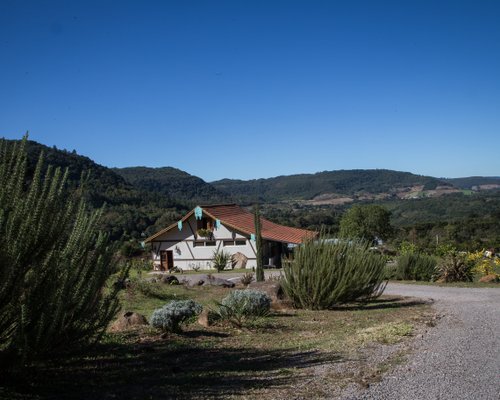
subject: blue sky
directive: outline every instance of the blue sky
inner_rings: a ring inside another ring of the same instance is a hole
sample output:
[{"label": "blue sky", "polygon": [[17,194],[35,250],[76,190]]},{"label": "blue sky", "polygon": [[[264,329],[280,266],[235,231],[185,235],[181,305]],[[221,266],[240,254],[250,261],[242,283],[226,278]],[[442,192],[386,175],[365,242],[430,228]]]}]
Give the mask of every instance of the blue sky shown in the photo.
[{"label": "blue sky", "polygon": [[500,175],[499,139],[500,129],[500,1],[305,1],[50,1],[0,0],[0,137],[19,138],[28,130],[32,140],[79,152],[106,166],[174,166],[209,181],[226,177],[244,179],[351,168],[386,168],[441,177],[480,175]]}]

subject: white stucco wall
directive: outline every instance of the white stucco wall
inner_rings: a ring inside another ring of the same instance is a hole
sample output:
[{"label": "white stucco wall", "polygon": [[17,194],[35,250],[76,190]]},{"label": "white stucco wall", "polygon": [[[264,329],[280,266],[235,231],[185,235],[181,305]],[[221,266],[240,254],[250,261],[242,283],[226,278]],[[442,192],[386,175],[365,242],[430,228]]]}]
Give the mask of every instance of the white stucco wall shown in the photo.
[{"label": "white stucco wall", "polygon": [[[151,242],[152,248],[152,258],[155,266],[160,267],[160,251],[165,250],[171,250],[173,253],[174,266],[180,267],[184,270],[192,270],[194,266],[198,266],[202,269],[210,269],[212,256],[215,250],[224,250],[232,255],[239,252],[245,255],[248,259],[246,269],[256,268],[255,242],[251,242],[250,238],[232,230],[222,224],[218,230],[214,228],[213,235],[217,246],[194,246],[196,227],[197,229],[197,222],[194,215],[187,220],[183,222],[183,227],[181,231],[175,228],[164,234],[156,238]],[[223,240],[239,240],[237,239],[246,240],[246,245],[230,246],[223,246]],[[196,241],[205,241],[207,239],[198,237]]]}]

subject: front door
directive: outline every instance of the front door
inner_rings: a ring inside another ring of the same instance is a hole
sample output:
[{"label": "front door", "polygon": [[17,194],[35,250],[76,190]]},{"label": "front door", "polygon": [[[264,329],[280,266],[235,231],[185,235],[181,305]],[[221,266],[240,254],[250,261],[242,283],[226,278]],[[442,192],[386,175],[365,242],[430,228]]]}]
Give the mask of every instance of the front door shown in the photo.
[{"label": "front door", "polygon": [[174,267],[173,258],[173,251],[169,250],[165,251],[166,250],[162,250],[161,252],[160,250],[160,269],[164,271],[172,269]]}]

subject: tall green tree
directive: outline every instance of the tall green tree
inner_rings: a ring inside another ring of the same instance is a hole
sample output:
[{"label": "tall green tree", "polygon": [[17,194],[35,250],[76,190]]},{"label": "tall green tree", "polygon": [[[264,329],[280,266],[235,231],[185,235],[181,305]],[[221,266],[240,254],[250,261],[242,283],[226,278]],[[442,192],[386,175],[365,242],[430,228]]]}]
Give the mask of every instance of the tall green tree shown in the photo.
[{"label": "tall green tree", "polygon": [[33,175],[29,181],[26,172],[26,148],[27,136],[21,141],[12,145],[0,139],[0,245],[0,361],[10,363],[13,359],[20,363],[44,356],[60,349],[91,342],[97,340],[118,310],[118,303],[115,289],[105,289],[106,282],[111,272],[111,254],[108,250],[107,236],[96,229],[103,211],[88,212],[86,205],[77,192],[70,193],[65,189],[67,173],[58,168],[44,167],[43,154],[39,159]]},{"label": "tall green tree", "polygon": [[256,250],[257,263],[256,272],[256,281],[261,282],[259,281],[264,281],[263,257],[262,252],[262,243],[261,226],[260,211],[259,206],[257,203],[254,207],[254,222],[255,228]]},{"label": "tall green tree", "polygon": [[393,231],[390,221],[390,212],[383,207],[378,205],[353,205],[343,216],[340,222],[340,236],[346,238],[352,238],[363,239],[368,241],[372,241],[378,238],[386,240],[392,235]]}]

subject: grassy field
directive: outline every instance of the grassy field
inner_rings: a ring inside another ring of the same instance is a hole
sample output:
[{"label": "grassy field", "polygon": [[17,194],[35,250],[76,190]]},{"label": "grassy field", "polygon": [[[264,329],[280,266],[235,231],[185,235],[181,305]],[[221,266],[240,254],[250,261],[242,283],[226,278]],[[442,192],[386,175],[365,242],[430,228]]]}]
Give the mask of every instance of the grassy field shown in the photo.
[{"label": "grassy field", "polygon": [[[270,315],[243,329],[238,329],[225,325],[217,325],[205,328],[195,323],[186,327],[181,334],[162,335],[150,327],[119,333],[107,333],[99,345],[84,353],[57,355],[52,360],[27,368],[22,374],[3,376],[11,383],[0,391],[0,396],[12,399],[59,398],[69,399],[100,398],[160,399],[167,398],[201,399],[206,398],[253,398],[266,399],[298,397],[311,398],[324,396],[351,383],[365,385],[377,379],[394,365],[404,361],[404,351],[385,351],[389,357],[374,362],[370,355],[374,350],[407,340],[419,327],[432,320],[432,312],[429,305],[415,300],[392,297],[382,297],[366,305],[351,304],[327,311],[314,311],[289,309],[274,311]],[[158,284],[146,290],[130,288],[121,293],[122,309],[139,312],[149,317],[154,309],[173,299],[193,299],[208,307],[215,307],[215,303],[227,294],[231,289],[207,287],[187,287]]]}]

